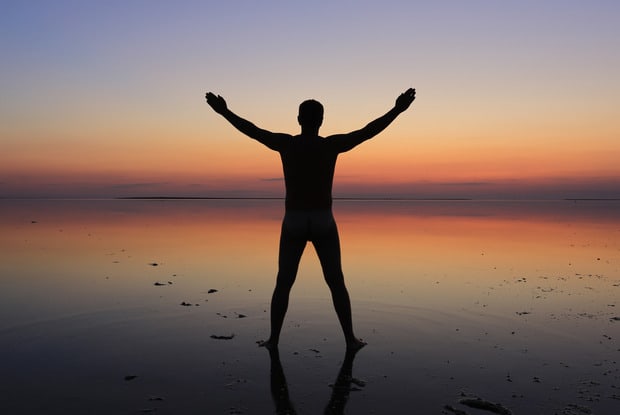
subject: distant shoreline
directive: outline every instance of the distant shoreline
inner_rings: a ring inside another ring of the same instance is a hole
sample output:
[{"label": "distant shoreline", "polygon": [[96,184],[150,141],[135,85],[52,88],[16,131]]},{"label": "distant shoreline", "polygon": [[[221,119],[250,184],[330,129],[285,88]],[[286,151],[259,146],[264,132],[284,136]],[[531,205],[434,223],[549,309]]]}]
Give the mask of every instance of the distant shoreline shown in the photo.
[{"label": "distant shoreline", "polygon": [[[464,198],[412,198],[390,197],[334,197],[333,200],[372,201],[500,201],[536,201],[540,200],[549,201],[620,201],[620,198],[572,198],[550,199],[486,199]],[[187,197],[165,196],[136,196],[132,197],[117,197],[113,199],[126,200],[284,200],[284,197]]]},{"label": "distant shoreline", "polygon": [[[440,198],[423,198],[401,197],[334,197],[333,201],[464,201],[487,202],[509,201],[513,202],[554,201],[585,202],[596,202],[600,201],[609,202],[615,202],[620,201],[620,198],[559,198],[555,199],[517,198],[482,199],[470,198],[452,198],[448,197]],[[117,197],[0,197],[0,201],[19,200],[284,200],[284,197],[219,197],[197,196],[121,196]]]},{"label": "distant shoreline", "polygon": [[[185,197],[163,196],[147,197],[138,196],[136,197],[118,197],[114,199],[123,200],[284,200],[284,197]],[[439,201],[470,201],[475,199],[467,198],[385,198],[343,197],[336,197],[332,200],[379,201]]]}]

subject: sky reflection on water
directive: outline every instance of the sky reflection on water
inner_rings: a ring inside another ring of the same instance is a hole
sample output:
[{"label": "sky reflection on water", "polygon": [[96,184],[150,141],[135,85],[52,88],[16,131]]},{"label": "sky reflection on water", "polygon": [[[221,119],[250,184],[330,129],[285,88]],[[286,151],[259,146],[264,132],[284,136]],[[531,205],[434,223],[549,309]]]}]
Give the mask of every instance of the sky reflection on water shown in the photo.
[{"label": "sky reflection on water", "polygon": [[[583,379],[594,379],[605,392],[592,406],[605,409],[619,383],[616,336],[620,311],[620,210],[617,202],[336,201],[334,208],[341,235],[345,276],[351,293],[356,331],[371,344],[356,361],[356,371],[365,371],[372,392],[394,402],[406,403],[407,395],[397,395],[390,382],[404,383],[435,397],[418,404],[431,410],[455,395],[459,387],[484,391],[519,408],[560,408]],[[156,377],[175,378],[175,366],[161,356],[184,355],[177,363],[188,375],[220,389],[226,376],[259,381],[269,372],[267,358],[252,346],[268,332],[267,310],[276,270],[279,229],[283,208],[280,200],[75,200],[29,201],[0,201],[0,276],[3,288],[0,309],[0,342],[10,358],[14,382],[2,385],[20,395],[36,375],[43,389],[61,369],[44,362],[56,355],[67,357],[65,371],[76,379],[94,379],[116,396],[126,396],[106,381],[133,366]],[[320,347],[322,360],[311,376],[335,377],[342,340],[315,254],[309,245],[303,257],[282,336],[283,364],[289,380],[308,370],[308,349]],[[518,389],[536,395],[530,380],[538,375],[561,387],[555,400],[514,401],[509,392]],[[254,385],[246,397],[221,395],[210,404],[230,407],[230,398],[269,407],[269,393]],[[212,343],[207,336],[233,333],[237,336],[227,343]],[[347,407],[368,409],[368,399],[352,397]],[[508,372],[512,377],[509,391],[493,386],[499,376],[503,382]],[[168,396],[182,396],[179,383],[166,389]],[[214,370],[207,375],[194,366],[197,360]],[[130,393],[116,405],[136,405]],[[237,362],[238,368],[224,370],[221,362]],[[569,377],[562,374],[561,363],[572,367]],[[291,351],[300,351],[299,360],[290,360]],[[164,387],[151,379],[148,387]],[[66,374],[58,383],[72,383]],[[84,367],[89,356],[98,361]],[[313,403],[305,401],[300,407],[311,408]]]}]

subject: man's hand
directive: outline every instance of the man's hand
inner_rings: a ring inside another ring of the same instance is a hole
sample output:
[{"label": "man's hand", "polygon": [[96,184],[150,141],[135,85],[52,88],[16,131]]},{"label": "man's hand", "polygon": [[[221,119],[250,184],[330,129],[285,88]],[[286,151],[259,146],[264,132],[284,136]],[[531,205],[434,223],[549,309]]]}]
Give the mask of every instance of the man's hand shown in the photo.
[{"label": "man's hand", "polygon": [[223,114],[227,110],[227,106],[226,102],[223,97],[222,97],[218,95],[217,96],[211,92],[207,92],[205,97],[207,102],[213,109],[213,110],[219,114]]},{"label": "man's hand", "polygon": [[410,105],[415,99],[415,89],[410,88],[400,95],[396,100],[395,107],[399,112],[403,112],[408,109]]}]

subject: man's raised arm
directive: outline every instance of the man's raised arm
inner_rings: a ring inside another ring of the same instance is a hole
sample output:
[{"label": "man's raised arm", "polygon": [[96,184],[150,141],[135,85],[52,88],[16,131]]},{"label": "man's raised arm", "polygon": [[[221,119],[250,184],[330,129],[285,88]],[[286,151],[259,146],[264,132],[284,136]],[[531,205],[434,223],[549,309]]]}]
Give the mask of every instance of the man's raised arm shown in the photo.
[{"label": "man's raised arm", "polygon": [[214,111],[221,115],[234,126],[237,130],[251,138],[257,140],[271,149],[276,151],[280,150],[284,140],[287,136],[284,134],[273,133],[267,130],[262,129],[258,127],[251,122],[242,118],[231,111],[227,106],[226,102],[223,97],[207,92],[205,97],[208,104],[212,107]]},{"label": "man's raised arm", "polygon": [[374,137],[382,131],[395,120],[397,116],[409,108],[411,104],[415,99],[415,89],[410,88],[397,97],[394,107],[385,114],[371,122],[361,129],[347,134],[340,134],[327,137],[331,140],[334,140],[334,144],[339,148],[339,152],[344,152],[353,148],[363,142]]}]

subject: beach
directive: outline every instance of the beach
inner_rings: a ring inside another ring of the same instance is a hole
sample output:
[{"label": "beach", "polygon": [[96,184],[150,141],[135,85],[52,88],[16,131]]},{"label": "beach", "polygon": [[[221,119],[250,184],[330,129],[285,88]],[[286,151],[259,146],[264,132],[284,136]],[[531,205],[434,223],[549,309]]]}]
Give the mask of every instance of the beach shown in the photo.
[{"label": "beach", "polygon": [[3,354],[0,406],[6,414],[216,414],[335,413],[358,414],[410,413],[417,414],[616,414],[620,401],[620,201],[493,201],[335,200],[334,212],[340,232],[344,273],[351,298],[355,332],[369,344],[353,356],[345,356],[345,345],[315,252],[309,243],[303,256],[284,325],[278,357],[256,345],[269,334],[269,302],[275,280],[279,231],[284,209],[282,200],[0,200],[0,348]]}]

